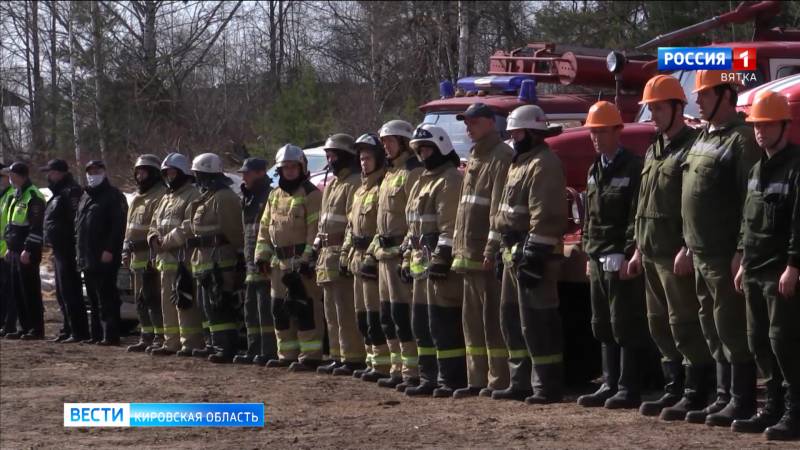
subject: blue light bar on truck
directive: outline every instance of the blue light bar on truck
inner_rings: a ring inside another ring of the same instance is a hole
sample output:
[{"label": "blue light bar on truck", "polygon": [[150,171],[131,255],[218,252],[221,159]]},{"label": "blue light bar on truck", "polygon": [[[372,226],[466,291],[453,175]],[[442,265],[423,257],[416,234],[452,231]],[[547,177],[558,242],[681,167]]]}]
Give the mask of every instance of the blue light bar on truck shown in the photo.
[{"label": "blue light bar on truck", "polygon": [[520,90],[519,89],[518,99],[523,102],[535,104],[538,99],[536,89],[536,79],[530,79],[528,80],[523,80]]},{"label": "blue light bar on truck", "polygon": [[444,99],[453,97],[455,95],[455,91],[452,82],[449,80],[444,80],[439,83],[439,89],[441,98]]},{"label": "blue light bar on truck", "polygon": [[522,82],[526,80],[533,80],[535,77],[528,75],[493,75],[491,76],[476,76],[460,78],[457,82],[457,87],[462,89],[467,92],[482,90],[488,91],[490,90],[501,91],[509,93],[514,93],[522,86]]}]

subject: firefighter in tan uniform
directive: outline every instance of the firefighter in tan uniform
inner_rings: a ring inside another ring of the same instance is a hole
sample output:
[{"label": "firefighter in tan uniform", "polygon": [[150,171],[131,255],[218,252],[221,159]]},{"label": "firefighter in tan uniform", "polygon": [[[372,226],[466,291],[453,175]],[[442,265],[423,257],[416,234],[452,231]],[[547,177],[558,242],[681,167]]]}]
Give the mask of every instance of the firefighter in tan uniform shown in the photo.
[{"label": "firefighter in tan uniform", "polygon": [[241,303],[241,290],[244,286],[245,268],[243,252],[243,230],[240,199],[229,187],[230,180],[224,175],[222,161],[215,153],[205,153],[194,158],[192,168],[200,188],[200,197],[191,204],[189,216],[172,236],[178,245],[185,244],[192,251],[191,258],[192,273],[196,281],[197,297],[208,321],[211,341],[214,352],[207,357],[209,361],[215,363],[230,363],[235,355],[239,324],[238,309]]},{"label": "firefighter in tan uniform", "polygon": [[144,352],[148,346],[163,343],[163,324],[161,307],[159,274],[155,267],[155,255],[148,246],[147,236],[154,211],[166,192],[160,173],[161,160],[154,155],[146,154],[138,158],[134,167],[134,176],[138,190],[132,201],[128,211],[125,240],[123,246],[123,266],[127,261],[133,274],[133,289],[141,331],[139,343],[127,347],[127,352]]},{"label": "firefighter in tan uniform", "polygon": [[349,215],[350,227],[351,256],[349,269],[354,275],[354,297],[358,323],[366,345],[368,368],[363,371],[354,371],[354,376],[369,382],[376,382],[380,379],[388,378],[392,362],[387,339],[383,331],[380,318],[381,306],[379,294],[377,261],[374,254],[376,246],[373,244],[377,229],[378,192],[385,173],[385,154],[377,135],[371,133],[360,136],[354,145],[361,164],[361,185],[354,194],[352,208]]},{"label": "firefighter in tan uniform", "polygon": [[[459,193],[461,189],[462,176],[457,168],[460,162],[447,133],[441,128],[427,123],[417,128],[410,144],[425,166],[425,170],[413,188],[407,208],[409,231],[408,241],[412,250],[406,254],[410,259],[410,271],[415,280],[414,289],[414,315],[412,319],[419,352],[421,381],[418,387],[406,387],[405,392],[408,396],[430,395],[439,398],[452,397],[455,390],[465,387],[467,383],[464,338],[461,320],[463,295],[462,289],[463,283],[462,277],[451,270],[453,237]],[[426,296],[427,310],[417,306],[423,291]],[[420,282],[426,282],[425,288],[421,289]]]},{"label": "firefighter in tan uniform", "polygon": [[202,333],[200,304],[190,298],[185,298],[178,304],[178,297],[172,295],[180,264],[185,268],[185,243],[174,238],[183,222],[189,218],[189,205],[199,197],[199,190],[194,186],[188,159],[184,155],[177,153],[169,153],[161,164],[161,172],[167,186],[166,194],[157,206],[152,218],[147,239],[151,248],[156,255],[156,266],[160,274],[161,304],[164,340],[161,346],[151,349],[150,355],[176,355],[186,357],[192,356],[194,351],[200,350],[205,346]]},{"label": "firefighter in tan uniform", "polygon": [[562,236],[567,225],[566,184],[560,160],[551,151],[543,139],[560,133],[560,126],[548,126],[545,114],[537,105],[525,105],[513,110],[508,119],[507,130],[511,133],[516,153],[513,159],[498,211],[492,223],[492,232],[501,234],[503,243],[502,257],[497,263],[498,274],[502,269],[501,324],[509,355],[509,367],[511,382],[507,389],[494,391],[492,399],[525,399],[528,404],[541,404],[557,402],[563,398],[563,339],[557,287],[558,274],[563,254]]},{"label": "firefighter in tan uniform", "polygon": [[323,194],[319,229],[315,244],[319,251],[316,268],[317,282],[324,290],[324,305],[332,363],[318,367],[318,372],[344,376],[352,375],[354,370],[364,370],[366,355],[364,342],[357,325],[353,295],[353,278],[348,266],[349,247],[345,245],[346,230],[354,193],[360,184],[360,179],[353,137],[345,134],[334,134],[327,139],[324,147],[328,161],[334,177],[327,186]]},{"label": "firefighter in tan uniform", "polygon": [[412,296],[410,277],[401,277],[401,246],[408,231],[405,210],[410,197],[410,192],[423,170],[421,162],[411,151],[409,143],[414,131],[412,125],[402,120],[392,120],[382,126],[378,133],[388,158],[387,170],[379,189],[377,213],[377,233],[373,243],[375,256],[378,261],[378,273],[379,297],[381,304],[380,320],[391,352],[392,364],[389,378],[378,380],[378,386],[398,389],[401,393],[409,385],[414,386],[419,383],[417,349],[412,328],[411,314]]},{"label": "firefighter in tan uniform", "polygon": [[494,262],[500,247],[500,236],[490,232],[490,219],[496,215],[509,167],[514,151],[502,141],[495,127],[494,113],[489,107],[481,103],[475,103],[456,118],[465,122],[468,134],[474,143],[472,147],[464,178],[455,229],[453,270],[464,275],[464,332],[466,344],[469,386],[454,393],[454,398],[464,398],[477,395],[490,396],[494,390],[508,387],[508,353],[500,329],[500,285],[494,273]]},{"label": "firefighter in tan uniform", "polygon": [[313,243],[317,233],[322,193],[308,180],[307,163],[302,149],[292,144],[287,144],[278,150],[276,157],[279,178],[278,187],[271,192],[263,214],[255,251],[255,259],[260,271],[271,279],[272,312],[278,346],[278,359],[267,361],[267,367],[289,367],[290,371],[313,371],[321,364],[324,333],[324,325],[321,292],[314,279],[313,262]]}]

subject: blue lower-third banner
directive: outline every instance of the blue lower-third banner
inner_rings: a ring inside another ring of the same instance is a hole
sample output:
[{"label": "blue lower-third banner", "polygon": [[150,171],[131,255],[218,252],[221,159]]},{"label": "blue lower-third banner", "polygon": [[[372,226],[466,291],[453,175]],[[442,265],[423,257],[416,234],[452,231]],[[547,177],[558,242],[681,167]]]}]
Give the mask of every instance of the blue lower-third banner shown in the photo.
[{"label": "blue lower-third banner", "polygon": [[263,403],[64,403],[64,427],[264,427],[265,420]]}]

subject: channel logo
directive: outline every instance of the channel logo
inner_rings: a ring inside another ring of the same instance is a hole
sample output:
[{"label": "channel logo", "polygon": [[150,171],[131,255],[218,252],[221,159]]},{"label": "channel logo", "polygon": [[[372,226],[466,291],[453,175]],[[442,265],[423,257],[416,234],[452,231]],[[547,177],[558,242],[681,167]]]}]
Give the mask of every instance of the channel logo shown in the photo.
[{"label": "channel logo", "polygon": [[64,427],[263,427],[265,420],[263,403],[64,403]]},{"label": "channel logo", "polygon": [[658,70],[663,71],[688,70],[718,70],[751,71],[756,70],[756,48],[749,48],[705,47],[701,48],[691,47],[658,47]]}]

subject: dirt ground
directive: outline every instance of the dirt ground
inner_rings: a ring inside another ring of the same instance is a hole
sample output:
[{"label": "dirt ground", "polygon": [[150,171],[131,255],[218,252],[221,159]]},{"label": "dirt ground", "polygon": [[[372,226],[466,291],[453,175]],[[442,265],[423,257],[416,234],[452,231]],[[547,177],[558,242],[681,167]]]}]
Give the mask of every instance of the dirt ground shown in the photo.
[{"label": "dirt ground", "polygon": [[[575,405],[575,391],[563,405],[537,406],[483,399],[412,399],[393,391],[352,379],[310,374],[292,374],[283,369],[214,365],[198,359],[162,358],[127,353],[121,348],[0,340],[0,447],[5,448],[248,448],[391,448],[395,447],[438,448],[468,447],[605,448],[797,448],[798,443],[768,443],[759,435],[742,435],[701,425],[667,423],[628,411],[588,410]],[[257,429],[211,428],[63,428],[63,406],[64,402],[264,402],[267,416],[266,427]],[[57,309],[52,301],[47,302],[48,334],[53,335],[57,329]]]}]

